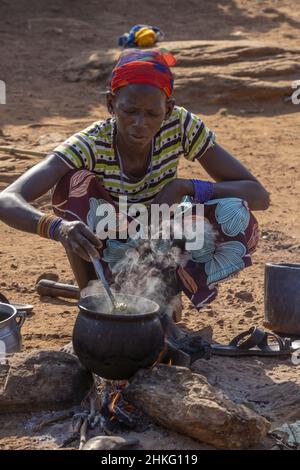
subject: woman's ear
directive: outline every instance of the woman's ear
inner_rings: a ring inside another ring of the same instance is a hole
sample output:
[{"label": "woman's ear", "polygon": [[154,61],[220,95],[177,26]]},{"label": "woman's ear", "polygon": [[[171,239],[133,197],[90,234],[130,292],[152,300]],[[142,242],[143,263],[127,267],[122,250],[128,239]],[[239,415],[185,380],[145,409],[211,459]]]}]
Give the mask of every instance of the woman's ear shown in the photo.
[{"label": "woman's ear", "polygon": [[172,98],[168,98],[166,102],[166,109],[165,120],[169,119],[171,115],[175,105],[175,100]]},{"label": "woman's ear", "polygon": [[108,112],[112,115],[114,115],[115,114],[114,109],[114,96],[111,91],[107,91],[106,96],[106,103]]}]

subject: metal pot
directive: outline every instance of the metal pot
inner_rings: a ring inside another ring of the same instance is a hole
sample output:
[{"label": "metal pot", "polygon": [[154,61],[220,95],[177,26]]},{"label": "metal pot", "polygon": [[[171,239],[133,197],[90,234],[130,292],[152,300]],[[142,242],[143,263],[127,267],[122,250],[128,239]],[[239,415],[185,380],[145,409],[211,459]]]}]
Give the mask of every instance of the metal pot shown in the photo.
[{"label": "metal pot", "polygon": [[125,302],[135,313],[109,313],[106,295],[101,294],[96,296],[88,296],[79,301],[79,313],[76,320],[73,333],[73,346],[76,354],[83,365],[89,370],[106,379],[115,380],[128,379],[141,368],[149,367],[154,364],[164,347],[164,334],[158,313],[160,308],[158,304],[145,298],[122,294],[115,294],[116,302]]},{"label": "metal pot", "polygon": [[0,303],[0,353],[4,354],[17,352],[21,350],[22,341],[21,334],[20,330],[26,318],[26,312],[17,311],[15,307],[9,304]]},{"label": "metal pot", "polygon": [[265,267],[265,325],[272,330],[279,333],[290,335],[300,335],[300,264],[282,263],[277,264],[269,263]]}]

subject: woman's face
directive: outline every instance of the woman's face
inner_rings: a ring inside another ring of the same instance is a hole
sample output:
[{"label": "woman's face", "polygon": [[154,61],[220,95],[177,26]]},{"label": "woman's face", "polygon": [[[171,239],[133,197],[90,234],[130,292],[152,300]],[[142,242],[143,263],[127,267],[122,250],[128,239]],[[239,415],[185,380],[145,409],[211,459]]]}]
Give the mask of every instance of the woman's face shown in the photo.
[{"label": "woman's face", "polygon": [[117,129],[124,143],[134,147],[144,147],[148,145],[159,130],[163,121],[169,117],[174,107],[174,99],[168,99],[164,92],[158,88],[150,85],[131,84],[125,87],[120,88],[113,94],[108,92],[107,99],[107,106],[110,113],[115,116]]}]

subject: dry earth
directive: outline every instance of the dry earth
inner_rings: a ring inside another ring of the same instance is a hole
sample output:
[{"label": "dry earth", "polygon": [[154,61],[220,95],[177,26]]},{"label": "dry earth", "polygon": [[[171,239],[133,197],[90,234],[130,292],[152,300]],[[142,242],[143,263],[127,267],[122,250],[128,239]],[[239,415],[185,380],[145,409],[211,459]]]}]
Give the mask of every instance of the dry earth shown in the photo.
[{"label": "dry earth", "polygon": [[[75,1],[2,0],[0,7],[0,78],[7,83],[7,105],[0,105],[0,144],[45,152],[50,150],[68,136],[92,122],[107,117],[103,94],[108,71],[116,52],[116,38],[135,23],[158,24],[165,32],[168,45],[178,58],[176,95],[177,103],[199,114],[216,133],[218,141],[242,161],[261,181],[271,193],[271,206],[268,211],[257,213],[262,233],[260,245],[253,259],[254,265],[229,281],[220,285],[219,298],[199,313],[184,299],[183,326],[192,331],[211,325],[215,340],[226,342],[238,333],[253,325],[262,326],[264,318],[263,296],[264,266],[266,262],[300,262],[299,188],[300,124],[300,105],[293,105],[290,99],[293,80],[300,80],[300,13],[298,0],[224,0],[155,1],[143,3],[134,0],[105,2],[99,0]],[[0,224],[1,242],[0,246],[1,264],[0,290],[12,301],[33,303],[34,311],[23,327],[23,350],[38,348],[58,349],[70,340],[77,310],[75,302],[39,298],[34,289],[36,280],[44,271],[57,273],[62,282],[74,282],[63,248],[54,243],[22,233]],[[275,403],[284,403],[299,395],[300,379],[296,377],[298,370],[287,360],[240,360],[231,361],[222,361],[223,383],[229,395],[243,396],[244,387],[254,390],[256,385],[261,397],[266,383]],[[25,425],[30,416],[0,416],[0,449],[56,448],[55,441],[42,436],[34,436]],[[141,437],[143,447],[150,449],[189,449],[203,448],[196,441],[154,426]],[[1,152],[0,191],[36,162],[38,158],[14,156]],[[182,161],[179,174],[183,177],[206,177],[200,166]],[[227,370],[241,380],[234,390],[226,381]],[[275,422],[283,422],[286,410],[277,407],[271,418]],[[49,209],[49,197],[45,196],[38,202],[43,209]],[[199,366],[212,374],[209,364]],[[295,410],[290,415],[295,419],[300,417]],[[251,294],[245,301],[244,290]]]}]

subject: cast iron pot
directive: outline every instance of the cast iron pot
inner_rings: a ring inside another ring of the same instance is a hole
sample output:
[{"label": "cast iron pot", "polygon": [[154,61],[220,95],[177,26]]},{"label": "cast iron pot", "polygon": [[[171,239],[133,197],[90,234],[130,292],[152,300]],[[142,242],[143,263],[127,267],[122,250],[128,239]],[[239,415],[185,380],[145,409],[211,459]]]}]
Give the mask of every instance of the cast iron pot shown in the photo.
[{"label": "cast iron pot", "polygon": [[265,325],[272,330],[279,333],[290,335],[300,335],[300,264],[282,263],[277,264],[269,263],[265,267]]},{"label": "cast iron pot", "polygon": [[160,308],[158,304],[147,299],[131,295],[115,294],[116,302],[123,302],[134,308],[135,313],[120,313],[114,314],[108,313],[108,306],[105,294],[94,296],[88,296],[79,301],[79,313],[76,320],[73,332],[73,344],[74,350],[80,361],[87,369],[104,378],[112,380],[119,380],[128,379],[141,368],[145,368],[154,364],[164,347],[164,334],[158,313]]}]

